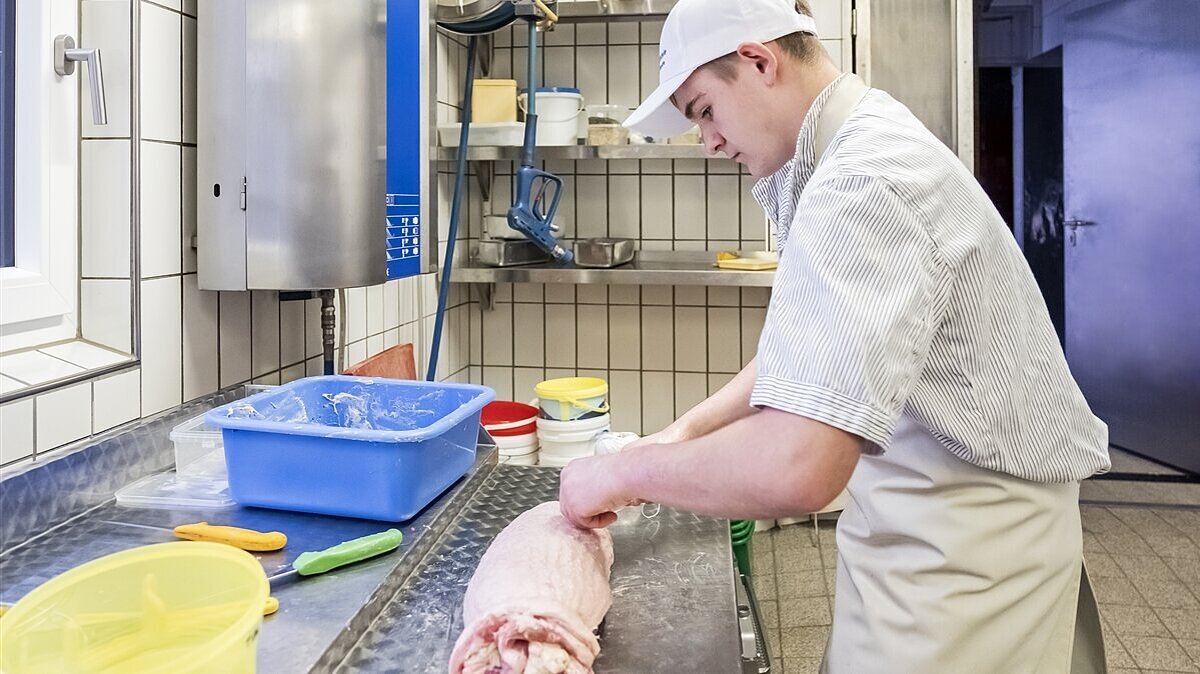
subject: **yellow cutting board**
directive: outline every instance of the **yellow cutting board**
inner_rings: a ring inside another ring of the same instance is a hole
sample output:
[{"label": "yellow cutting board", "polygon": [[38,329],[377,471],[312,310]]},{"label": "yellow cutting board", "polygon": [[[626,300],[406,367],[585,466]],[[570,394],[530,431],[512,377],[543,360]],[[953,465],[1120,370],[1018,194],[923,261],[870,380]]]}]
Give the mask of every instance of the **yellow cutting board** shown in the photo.
[{"label": "yellow cutting board", "polygon": [[778,257],[776,253],[772,252],[750,251],[752,252],[718,252],[716,264],[719,268],[752,271],[760,271],[777,269]]}]

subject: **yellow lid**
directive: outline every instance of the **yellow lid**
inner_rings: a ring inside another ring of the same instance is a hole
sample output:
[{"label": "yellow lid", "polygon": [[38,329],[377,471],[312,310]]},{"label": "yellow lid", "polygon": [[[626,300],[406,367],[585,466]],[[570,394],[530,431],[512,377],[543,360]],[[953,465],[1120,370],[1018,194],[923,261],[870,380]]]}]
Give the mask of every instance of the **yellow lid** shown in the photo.
[{"label": "yellow lid", "polygon": [[571,377],[548,380],[541,382],[535,386],[535,393],[539,399],[549,400],[570,401],[591,398],[606,395],[608,391],[608,384],[604,379],[589,377]]},{"label": "yellow lid", "polygon": [[478,87],[482,86],[505,87],[515,88],[517,84],[516,79],[476,79],[474,82],[474,86]]}]

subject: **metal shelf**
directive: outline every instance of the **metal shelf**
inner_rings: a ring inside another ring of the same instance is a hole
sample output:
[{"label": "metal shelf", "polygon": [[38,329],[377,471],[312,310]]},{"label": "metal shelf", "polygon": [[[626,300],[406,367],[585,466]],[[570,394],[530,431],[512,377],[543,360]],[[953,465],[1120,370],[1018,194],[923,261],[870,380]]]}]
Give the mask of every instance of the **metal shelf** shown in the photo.
[{"label": "metal shelf", "polygon": [[550,283],[624,285],[681,285],[771,287],[774,279],[774,271],[748,271],[720,269],[715,266],[715,252],[669,251],[639,251],[630,263],[610,269],[582,268],[572,264],[563,266],[550,262],[524,266],[499,268],[484,266],[473,258],[453,268],[451,278],[452,282],[486,283]]},{"label": "metal shelf", "polygon": [[641,20],[660,16],[665,17],[674,6],[678,0],[562,0],[556,6],[555,10],[563,23],[574,22],[625,20]]},{"label": "metal shelf", "polygon": [[[621,145],[593,146],[582,145],[564,146],[538,146],[536,155],[538,159],[584,160],[591,159],[621,160],[632,159],[705,159],[712,158],[706,152],[703,145],[631,144]],[[521,148],[516,146],[469,146],[467,159],[473,161],[519,160]],[[454,161],[457,157],[458,147],[436,147],[438,161]]]}]

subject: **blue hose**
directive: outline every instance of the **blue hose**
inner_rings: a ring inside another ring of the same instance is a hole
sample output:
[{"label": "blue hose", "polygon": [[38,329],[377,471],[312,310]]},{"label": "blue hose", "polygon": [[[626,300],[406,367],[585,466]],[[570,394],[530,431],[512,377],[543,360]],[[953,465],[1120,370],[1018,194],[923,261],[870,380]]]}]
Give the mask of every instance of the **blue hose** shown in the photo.
[{"label": "blue hose", "polygon": [[468,43],[467,68],[464,86],[463,106],[461,116],[462,121],[457,155],[455,180],[447,246],[442,268],[432,347],[426,377],[426,381],[435,381],[446,304],[448,296],[451,273],[461,209],[463,183],[465,179],[475,66],[475,57],[477,37],[471,36]]}]

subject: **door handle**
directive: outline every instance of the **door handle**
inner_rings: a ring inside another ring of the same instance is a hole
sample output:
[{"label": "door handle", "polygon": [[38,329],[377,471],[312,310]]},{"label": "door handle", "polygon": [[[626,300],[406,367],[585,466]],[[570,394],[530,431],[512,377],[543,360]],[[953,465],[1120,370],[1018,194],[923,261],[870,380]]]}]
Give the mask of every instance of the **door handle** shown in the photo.
[{"label": "door handle", "polygon": [[1099,224],[1094,221],[1078,219],[1069,219],[1064,221],[1064,226],[1070,230],[1069,238],[1071,246],[1075,246],[1076,242],[1076,230],[1081,227],[1089,227]]},{"label": "door handle", "polygon": [[75,70],[75,62],[83,62],[87,64],[90,83],[93,120],[95,125],[107,125],[107,118],[100,49],[76,48],[74,39],[68,35],[58,35],[54,41],[54,71],[60,76],[72,75]]}]

